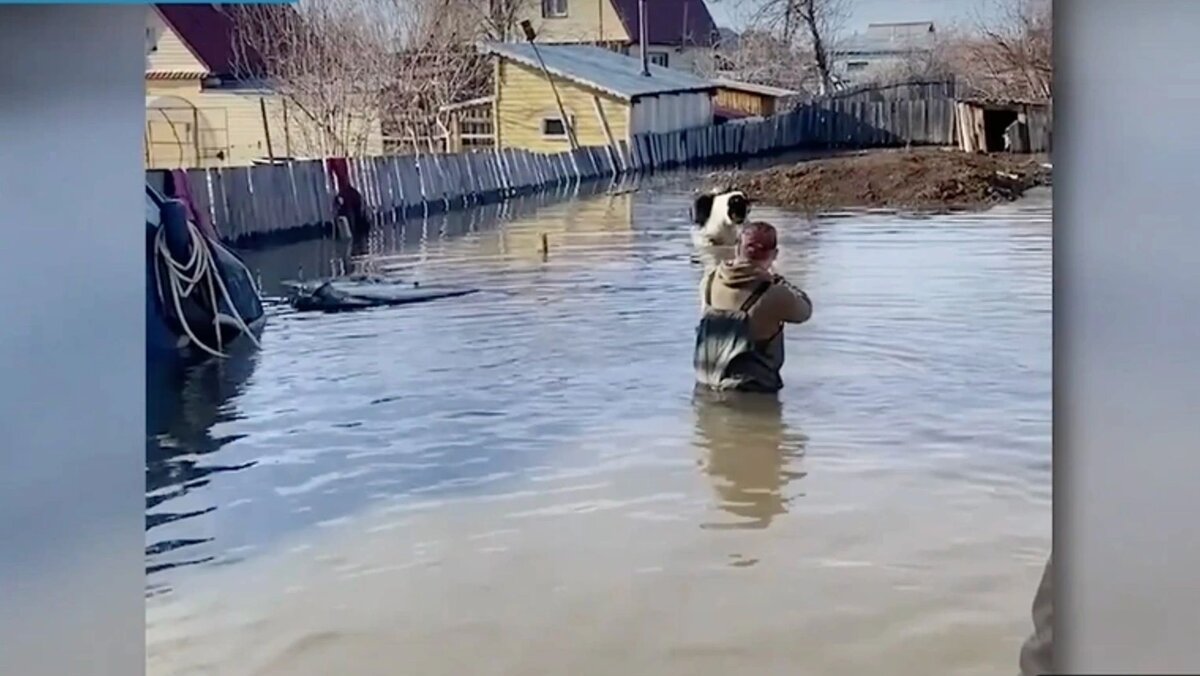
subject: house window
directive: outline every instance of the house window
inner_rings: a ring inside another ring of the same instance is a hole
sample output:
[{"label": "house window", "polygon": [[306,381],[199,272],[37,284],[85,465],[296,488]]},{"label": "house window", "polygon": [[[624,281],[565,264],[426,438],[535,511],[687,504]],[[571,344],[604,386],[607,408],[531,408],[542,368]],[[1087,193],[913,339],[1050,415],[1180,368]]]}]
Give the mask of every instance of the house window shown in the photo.
[{"label": "house window", "polygon": [[[567,134],[562,119],[556,115],[555,116],[543,117],[541,125],[543,136],[553,138],[566,138]],[[568,122],[574,127],[575,121],[573,116],[568,116]]]},{"label": "house window", "polygon": [[665,52],[649,52],[647,56],[650,64],[662,67],[669,67],[669,63],[668,54]]},{"label": "house window", "polygon": [[568,16],[568,0],[542,0],[542,18],[564,18]]},{"label": "house window", "polygon": [[870,62],[864,61],[851,61],[846,63],[846,70],[849,72],[859,72],[865,70],[868,66]]}]

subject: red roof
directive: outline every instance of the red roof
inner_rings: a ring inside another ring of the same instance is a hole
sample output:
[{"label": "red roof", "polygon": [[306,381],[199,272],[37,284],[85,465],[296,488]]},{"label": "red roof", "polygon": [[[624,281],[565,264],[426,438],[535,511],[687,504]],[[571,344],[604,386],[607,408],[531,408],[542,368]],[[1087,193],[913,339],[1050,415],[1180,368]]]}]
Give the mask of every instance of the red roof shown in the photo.
[{"label": "red roof", "polygon": [[[235,33],[238,7],[234,5],[194,4],[158,4],[156,8],[165,21],[184,43],[213,75],[235,75],[238,69]],[[252,73],[260,75],[263,69],[260,59],[248,54],[252,61],[243,65]]]},{"label": "red roof", "polygon": [[[647,14],[649,21],[647,28],[647,40],[652,45],[689,46],[711,47],[716,39],[718,29],[703,0],[645,0],[647,4]],[[631,39],[632,44],[638,44],[640,37],[640,27],[638,7],[639,0],[613,0],[614,5]]]}]

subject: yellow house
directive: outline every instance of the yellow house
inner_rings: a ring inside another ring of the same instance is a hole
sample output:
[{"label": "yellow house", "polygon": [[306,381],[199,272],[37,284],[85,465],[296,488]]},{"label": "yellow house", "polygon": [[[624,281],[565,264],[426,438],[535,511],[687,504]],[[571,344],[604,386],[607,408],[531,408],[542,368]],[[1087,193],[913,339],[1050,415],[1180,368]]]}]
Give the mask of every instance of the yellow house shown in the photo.
[{"label": "yellow house", "polygon": [[[625,55],[641,59],[640,29],[638,0],[533,0],[523,3],[520,18],[530,21],[536,30],[539,42],[547,44],[603,44]],[[646,50],[648,59],[652,64],[696,73],[709,72],[714,47],[718,38],[718,29],[704,0],[647,0]]]},{"label": "yellow house", "polygon": [[650,65],[649,75],[643,75],[641,61],[600,47],[576,45],[537,45],[526,43],[495,43],[483,48],[495,58],[493,113],[496,147],[524,149],[541,152],[558,152],[572,149],[569,134],[573,130],[578,146],[608,146],[644,133],[666,133],[713,124],[715,84],[690,73]]},{"label": "yellow house", "polygon": [[[251,82],[240,76],[257,68],[247,57],[239,60],[234,40],[236,16],[230,9],[210,4],[153,5],[148,14],[147,35],[149,42],[146,70],[146,105],[145,154],[147,168],[179,168],[247,165],[267,158],[302,157],[320,154],[311,141],[315,127],[296,107],[261,83]],[[373,129],[367,136],[367,147],[360,151],[365,154],[382,154],[382,133]]]}]

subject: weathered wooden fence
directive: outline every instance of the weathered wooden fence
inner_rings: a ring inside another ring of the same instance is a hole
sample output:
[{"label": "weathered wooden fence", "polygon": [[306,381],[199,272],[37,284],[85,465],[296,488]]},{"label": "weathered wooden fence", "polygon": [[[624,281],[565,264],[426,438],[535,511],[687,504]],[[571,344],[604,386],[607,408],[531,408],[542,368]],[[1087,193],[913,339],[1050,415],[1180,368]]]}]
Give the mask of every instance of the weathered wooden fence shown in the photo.
[{"label": "weathered wooden fence", "polygon": [[823,98],[843,101],[870,102],[905,100],[923,100],[956,99],[965,91],[955,79],[937,79],[935,80],[915,80],[887,83],[870,83],[837,91]]},{"label": "weathered wooden fence", "polygon": [[[628,142],[550,154],[511,149],[479,150],[453,154],[425,154],[348,159],[351,181],[362,193],[371,214],[405,217],[489,202],[566,183],[614,177],[623,174],[720,163],[800,149],[837,149],[956,144],[955,105],[953,99],[930,99],[870,101],[835,99],[807,104],[785,114],[669,133],[637,136]],[[332,180],[322,160],[305,160],[273,165],[187,169],[188,186],[197,209],[207,216],[224,239],[239,243],[303,235],[305,231],[329,227],[334,193]],[[166,171],[148,171],[146,180],[160,188],[165,184]]]}]

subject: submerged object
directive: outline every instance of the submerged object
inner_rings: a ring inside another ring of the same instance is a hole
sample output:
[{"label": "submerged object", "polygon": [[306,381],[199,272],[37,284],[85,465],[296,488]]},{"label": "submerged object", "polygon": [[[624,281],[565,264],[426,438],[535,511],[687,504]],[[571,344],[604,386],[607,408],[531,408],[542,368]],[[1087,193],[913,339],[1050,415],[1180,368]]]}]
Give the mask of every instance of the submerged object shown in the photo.
[{"label": "submerged object", "polygon": [[451,286],[425,286],[418,283],[373,276],[354,276],[306,282],[284,282],[294,292],[290,301],[293,307],[301,311],[342,312],[377,307],[404,305],[431,301],[468,295],[477,292],[475,288]]},{"label": "submerged object", "polygon": [[265,311],[254,278],[239,257],[220,243],[195,217],[187,202],[163,197],[147,184],[146,189],[146,266],[147,284],[146,305],[147,356],[150,367],[184,365],[211,357],[226,358],[234,345],[245,342],[256,345],[265,319]]}]

